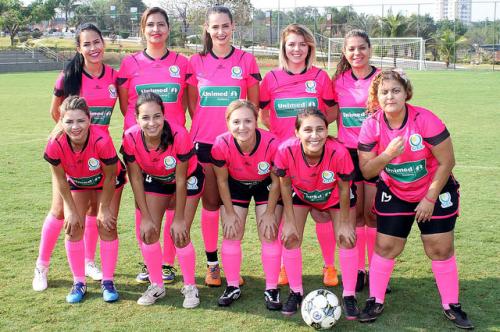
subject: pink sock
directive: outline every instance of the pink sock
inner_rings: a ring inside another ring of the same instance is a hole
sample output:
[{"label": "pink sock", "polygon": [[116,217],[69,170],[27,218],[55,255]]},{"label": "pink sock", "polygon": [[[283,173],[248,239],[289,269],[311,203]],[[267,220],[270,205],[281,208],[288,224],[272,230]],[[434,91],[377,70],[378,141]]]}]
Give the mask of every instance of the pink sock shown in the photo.
[{"label": "pink sock", "polygon": [[74,282],[81,282],[85,283],[85,254],[84,241],[82,240],[73,242],[66,239],[65,244],[68,262],[73,276]]},{"label": "pink sock", "polygon": [[325,266],[334,266],[336,242],[333,227],[333,221],[322,223],[315,223],[316,227],[316,231],[318,242],[320,246]]},{"label": "pink sock", "polygon": [[276,289],[278,285],[278,281],[280,269],[282,247],[279,240],[275,240],[274,242],[262,242],[261,247],[261,256],[263,268],[266,280],[266,289]]},{"label": "pink sock", "polygon": [[114,281],[114,275],[118,257],[119,240],[117,239],[110,241],[105,241],[101,239],[100,242],[100,251],[102,270],[103,276],[103,280],[109,280]]},{"label": "pink sock", "polygon": [[213,252],[217,251],[218,243],[219,218],[219,209],[215,211],[210,211],[203,208],[201,215],[201,223],[202,235],[205,247],[205,252]]},{"label": "pink sock", "polygon": [[390,259],[384,258],[375,253],[374,253],[372,257],[372,261],[370,267],[369,279],[369,283],[370,297],[375,297],[377,303],[384,303],[386,290],[395,264],[395,259]]},{"label": "pink sock", "polygon": [[339,260],[341,271],[342,277],[343,293],[342,297],[349,296],[355,296],[355,289],[357,278],[358,252],[357,248],[348,249],[344,248],[339,248]]},{"label": "pink sock", "polygon": [[366,244],[368,256],[369,266],[371,263],[371,261],[374,250],[376,239],[377,230],[376,227],[370,227],[366,226]]},{"label": "pink sock", "polygon": [[173,266],[175,260],[176,248],[173,241],[171,237],[170,230],[174,216],[175,210],[166,210],[165,217],[166,220],[164,225],[163,240],[163,264]]},{"label": "pink sock", "polygon": [[61,231],[64,224],[64,220],[56,219],[50,212],[46,218],[43,225],[41,233],[41,239],[39,249],[39,255],[37,260],[37,264],[45,267],[49,266],[52,253],[56,245],[59,236]]},{"label": "pink sock", "polygon": [[186,286],[191,285],[195,285],[195,267],[196,265],[195,250],[193,245],[191,241],[186,247],[180,248],[176,247],[176,250],[180,267],[183,275],[184,285]]},{"label": "pink sock", "polygon": [[365,226],[360,226],[362,227],[356,227],[356,247],[358,251],[358,260],[357,269],[360,271],[365,271],[365,249],[366,243]]},{"label": "pink sock", "polygon": [[302,257],[301,248],[291,249],[290,250],[283,247],[282,252],[283,262],[288,278],[290,289],[294,292],[298,292],[303,295],[302,278]]},{"label": "pink sock", "polygon": [[222,262],[224,269],[228,286],[239,287],[239,281],[240,273],[242,258],[241,241],[235,240],[229,240],[225,239],[222,241],[221,254]]},{"label": "pink sock", "polygon": [[136,237],[139,247],[140,250],[142,250],[141,246],[142,244],[140,229],[141,219],[141,212],[137,207],[135,210],[135,227]]},{"label": "pink sock", "polygon": [[150,244],[142,243],[142,251],[143,257],[147,267],[149,274],[149,278],[151,283],[156,285],[163,286],[162,271],[162,257],[161,246],[158,240],[156,243]]},{"label": "pink sock", "polygon": [[85,218],[84,245],[85,243],[85,262],[94,262],[97,243],[99,235],[98,233],[98,229],[96,221],[96,216],[88,216],[88,214]]},{"label": "pink sock", "polygon": [[455,254],[448,259],[443,261],[432,260],[432,269],[435,276],[437,286],[441,297],[442,305],[445,310],[449,310],[449,303],[453,304],[458,303],[459,293],[459,288],[458,273]]}]

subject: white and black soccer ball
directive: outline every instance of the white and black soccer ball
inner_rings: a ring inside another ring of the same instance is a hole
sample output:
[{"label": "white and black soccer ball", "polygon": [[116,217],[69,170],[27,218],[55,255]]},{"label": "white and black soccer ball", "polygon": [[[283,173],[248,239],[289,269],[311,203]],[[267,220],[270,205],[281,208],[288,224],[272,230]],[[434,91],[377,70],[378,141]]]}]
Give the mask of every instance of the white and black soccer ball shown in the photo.
[{"label": "white and black soccer ball", "polygon": [[301,305],[302,318],[306,324],[318,330],[324,329],[328,329],[334,326],[341,316],[342,309],[339,301],[336,295],[329,291],[324,289],[319,289],[311,292],[305,297]]}]

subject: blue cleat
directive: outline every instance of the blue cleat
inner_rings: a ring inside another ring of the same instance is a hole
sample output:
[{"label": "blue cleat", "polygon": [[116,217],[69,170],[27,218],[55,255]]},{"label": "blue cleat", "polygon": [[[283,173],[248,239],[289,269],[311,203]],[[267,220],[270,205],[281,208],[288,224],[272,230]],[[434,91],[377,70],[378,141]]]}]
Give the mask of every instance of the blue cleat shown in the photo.
[{"label": "blue cleat", "polygon": [[119,298],[118,292],[117,292],[115,287],[113,281],[109,280],[104,280],[101,285],[103,297],[104,302],[114,302],[118,300]]},{"label": "blue cleat", "polygon": [[76,282],[73,286],[70,292],[66,297],[66,301],[69,303],[78,303],[82,301],[86,292],[87,287],[84,283],[80,282]]}]

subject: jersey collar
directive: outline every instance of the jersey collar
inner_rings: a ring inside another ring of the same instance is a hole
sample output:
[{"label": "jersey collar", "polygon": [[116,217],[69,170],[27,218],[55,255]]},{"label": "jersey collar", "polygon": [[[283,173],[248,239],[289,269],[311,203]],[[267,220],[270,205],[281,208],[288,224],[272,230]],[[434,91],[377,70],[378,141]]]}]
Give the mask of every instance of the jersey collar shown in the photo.
[{"label": "jersey collar", "polygon": [[218,59],[227,59],[231,57],[235,50],[235,47],[233,46],[231,46],[231,52],[230,50],[229,54],[222,58],[219,57],[214,53],[212,49],[209,52],[209,53],[213,58]]},{"label": "jersey collar", "polygon": [[[82,153],[86,148],[88,144],[91,133],[91,129],[89,125],[87,137],[81,151],[78,153]],[[76,153],[73,148],[71,142],[71,140],[68,135],[65,135],[66,137],[67,142],[70,148],[73,153]]]},{"label": "jersey collar", "polygon": [[[261,139],[261,135],[260,131],[256,129],[256,142],[254,147],[252,151],[251,151],[249,155],[251,156],[252,155],[256,152],[260,144]],[[233,138],[235,145],[237,149],[241,155],[245,155],[244,154],[236,139]]]},{"label": "jersey collar", "polygon": [[[146,51],[146,49],[143,50],[143,55],[147,58],[153,61],[156,61],[156,59],[150,56]],[[165,60],[163,59],[167,58],[170,53],[171,52],[167,49],[166,53],[161,57],[157,60]]]},{"label": "jersey collar", "polygon": [[300,142],[300,145],[302,157],[305,163],[308,167],[314,167],[320,164],[321,164],[322,161],[325,153],[326,141],[325,144],[319,160],[317,164],[315,165],[310,165],[308,162],[304,152],[302,144]]},{"label": "jersey collar", "polygon": [[308,68],[306,67],[299,73],[294,73],[288,70],[285,70],[286,73],[293,76],[294,75],[301,75],[307,72]]},{"label": "jersey collar", "polygon": [[[362,78],[364,80],[368,79],[374,75],[377,69],[375,68],[377,67],[371,66],[372,70],[371,71],[366,77]],[[359,80],[355,75],[353,71],[351,69],[351,74],[352,78],[356,81]]]},{"label": "jersey collar", "polygon": [[[408,120],[409,112],[407,104],[405,104],[405,116],[403,121],[400,127],[396,129],[396,130],[402,130],[400,129],[404,128]],[[384,122],[386,123],[387,127],[391,130],[395,130],[394,128],[391,128],[391,127],[386,117],[385,112],[382,111],[383,115]]]},{"label": "jersey collar", "polygon": [[[97,79],[101,79],[105,74],[105,65],[103,64],[101,73],[100,74],[97,78]],[[96,78],[94,77],[83,69],[83,71],[82,71],[84,75],[91,79],[92,79]]]}]

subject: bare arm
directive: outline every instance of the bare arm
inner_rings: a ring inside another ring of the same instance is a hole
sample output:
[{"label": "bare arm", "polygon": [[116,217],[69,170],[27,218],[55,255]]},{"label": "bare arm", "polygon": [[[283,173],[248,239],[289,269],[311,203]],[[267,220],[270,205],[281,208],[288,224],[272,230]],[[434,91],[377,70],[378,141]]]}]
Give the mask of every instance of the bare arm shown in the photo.
[{"label": "bare arm", "polygon": [[128,109],[128,89],[124,88],[123,86],[119,86],[118,88],[119,98],[120,109],[123,116],[125,117],[126,114]]},{"label": "bare arm", "polygon": [[104,175],[103,188],[98,211],[97,221],[102,224],[107,231],[110,231],[116,229],[116,218],[111,212],[110,208],[110,204],[115,192],[116,178],[116,169],[117,163],[109,165],[103,165],[103,171]]},{"label": "bare arm", "polygon": [[51,116],[56,123],[59,121],[60,117],[60,113],[59,108],[64,98],[62,96],[60,97],[53,95],[51,103],[50,112]]},{"label": "bare arm", "polygon": [[257,83],[247,88],[247,99],[258,108],[259,106],[259,84]]},{"label": "bare arm", "polygon": [[260,120],[263,125],[267,128],[269,129],[270,127],[270,110],[268,109],[260,109],[259,114]]},{"label": "bare arm", "polygon": [[66,234],[70,236],[76,235],[78,231],[77,229],[83,229],[84,225],[83,220],[79,214],[75,203],[71,194],[70,188],[66,178],[65,172],[61,165],[55,166],[52,165],[51,169],[53,174],[56,181],[58,190],[64,202],[65,230]]},{"label": "bare arm", "polygon": [[326,115],[327,121],[329,124],[335,122],[333,121],[337,121],[337,118],[339,114],[339,111],[338,104],[335,105],[330,107],[329,106],[326,110]]},{"label": "bare arm", "polygon": [[195,86],[187,84],[187,101],[188,111],[190,115],[191,119],[193,119],[197,104],[198,98],[198,88]]},{"label": "bare arm", "polygon": [[390,161],[400,155],[404,152],[404,140],[400,135],[391,141],[384,151],[379,156],[373,151],[368,152],[362,151],[358,152],[359,156],[360,168],[362,173],[365,178],[370,179],[379,175],[380,173]]}]

